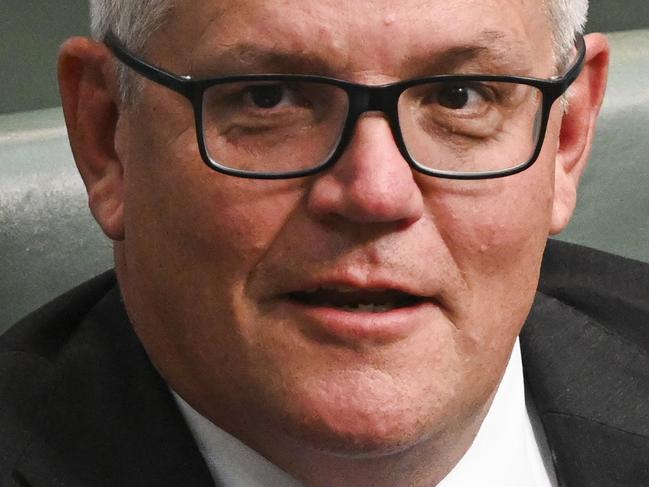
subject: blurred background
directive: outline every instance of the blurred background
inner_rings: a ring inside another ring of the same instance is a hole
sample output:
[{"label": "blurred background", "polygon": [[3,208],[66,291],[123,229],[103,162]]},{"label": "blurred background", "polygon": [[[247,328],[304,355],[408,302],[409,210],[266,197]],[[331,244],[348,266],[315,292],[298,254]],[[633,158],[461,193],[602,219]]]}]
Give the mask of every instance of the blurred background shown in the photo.
[{"label": "blurred background", "polygon": [[[0,207],[0,332],[31,310],[73,286],[112,266],[111,243],[102,235],[90,216],[82,183],[76,171],[65,134],[56,81],[56,58],[58,47],[66,37],[88,34],[87,3],[82,0],[0,0]],[[609,87],[590,167],[584,176],[577,211],[568,229],[559,238],[649,262],[649,77],[649,0],[592,0],[588,30],[611,33],[612,63]]]}]

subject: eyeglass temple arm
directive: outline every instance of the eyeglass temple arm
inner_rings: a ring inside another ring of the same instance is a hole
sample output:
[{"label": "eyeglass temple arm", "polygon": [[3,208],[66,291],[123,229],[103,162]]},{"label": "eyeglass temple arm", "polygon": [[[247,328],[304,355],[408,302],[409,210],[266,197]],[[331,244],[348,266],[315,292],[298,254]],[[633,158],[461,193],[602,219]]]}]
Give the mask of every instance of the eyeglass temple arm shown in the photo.
[{"label": "eyeglass temple arm", "polygon": [[573,64],[570,68],[563,76],[556,79],[558,96],[561,96],[579,76],[585,64],[586,52],[586,44],[583,35],[578,34],[575,40],[575,46],[577,49],[577,57]]},{"label": "eyeglass temple arm", "polygon": [[189,77],[183,77],[175,75],[153,65],[141,59],[127,49],[112,31],[109,31],[104,38],[104,42],[114,55],[123,63],[141,75],[155,82],[171,89],[191,99],[193,93],[194,81]]}]

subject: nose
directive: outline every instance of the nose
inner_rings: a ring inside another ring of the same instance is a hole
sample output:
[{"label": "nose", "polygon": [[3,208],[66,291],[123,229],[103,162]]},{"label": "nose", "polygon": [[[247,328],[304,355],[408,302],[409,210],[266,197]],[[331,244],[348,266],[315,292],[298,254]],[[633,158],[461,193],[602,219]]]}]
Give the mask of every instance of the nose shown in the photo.
[{"label": "nose", "polygon": [[354,134],[345,152],[332,168],[318,176],[311,188],[308,197],[308,207],[311,213],[320,218],[336,216],[355,223],[387,223],[392,222],[407,226],[418,220],[423,215],[423,197],[412,170],[399,151],[387,120],[379,114],[370,113],[364,116],[357,122]]}]

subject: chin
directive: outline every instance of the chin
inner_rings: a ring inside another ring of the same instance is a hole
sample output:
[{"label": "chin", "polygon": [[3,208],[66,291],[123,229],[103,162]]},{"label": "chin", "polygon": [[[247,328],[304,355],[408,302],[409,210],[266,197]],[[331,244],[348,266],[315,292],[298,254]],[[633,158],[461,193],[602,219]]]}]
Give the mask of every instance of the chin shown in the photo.
[{"label": "chin", "polygon": [[292,437],[316,449],[336,456],[355,457],[375,457],[395,454],[403,452],[440,432],[448,422],[436,408],[441,405],[436,401],[426,401],[422,391],[377,391],[371,387],[352,389],[343,387],[334,387],[335,392],[330,390],[321,394],[312,394],[304,398],[294,398],[293,407],[289,418],[285,418],[284,427],[290,429],[287,433]]},{"label": "chin", "polygon": [[374,414],[372,418],[365,417],[360,421],[353,423],[349,423],[339,420],[334,423],[318,418],[314,421],[299,426],[298,439],[309,445],[313,448],[335,456],[357,458],[374,458],[402,453],[431,437],[433,433],[424,422],[414,420],[409,424],[401,418],[397,421],[391,417],[383,417],[379,414]]}]

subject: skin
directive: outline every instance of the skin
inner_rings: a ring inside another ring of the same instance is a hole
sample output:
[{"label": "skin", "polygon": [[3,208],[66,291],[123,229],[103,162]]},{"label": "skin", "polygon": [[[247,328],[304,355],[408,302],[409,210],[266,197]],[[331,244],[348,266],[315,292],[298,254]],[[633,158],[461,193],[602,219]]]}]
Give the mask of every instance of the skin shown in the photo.
[{"label": "skin", "polygon": [[[306,178],[281,181],[243,180],[208,170],[197,151],[191,108],[184,98],[154,83],[145,82],[136,108],[120,104],[111,54],[102,44],[76,37],[62,47],[59,68],[64,107],[74,154],[88,191],[91,210],[106,234],[115,242],[116,269],[130,319],[151,360],[169,384],[197,410],[308,485],[435,485],[450,471],[470,445],[489,406],[534,297],[546,238],[563,230],[574,208],[578,180],[585,166],[605,85],[608,48],[603,36],[590,35],[586,68],[572,90],[570,110],[566,116],[555,103],[542,154],[533,167],[517,175],[496,180],[454,181],[431,178],[412,171],[397,150],[387,122],[379,112],[364,115],[345,154],[330,171]],[[241,56],[241,63],[214,63],[220,54],[242,42],[322,61],[299,69],[367,84],[382,84],[451,68],[438,62],[440,54],[454,46],[472,44],[481,30],[500,33],[497,56],[516,50],[520,56],[506,67],[472,61],[451,67],[456,72],[480,71],[508,74],[515,70],[546,79],[554,74],[549,28],[535,0],[403,1],[342,2],[333,0],[223,0],[192,3],[192,9],[177,8],[171,20],[150,39],[145,58],[172,72],[197,76],[272,70],[273,66],[258,67],[258,58]],[[320,326],[321,318],[285,304],[278,295],[315,282],[399,286],[430,297],[430,303],[407,316],[408,326],[396,334],[359,333],[333,334]],[[416,58],[432,56],[424,74]]]}]

